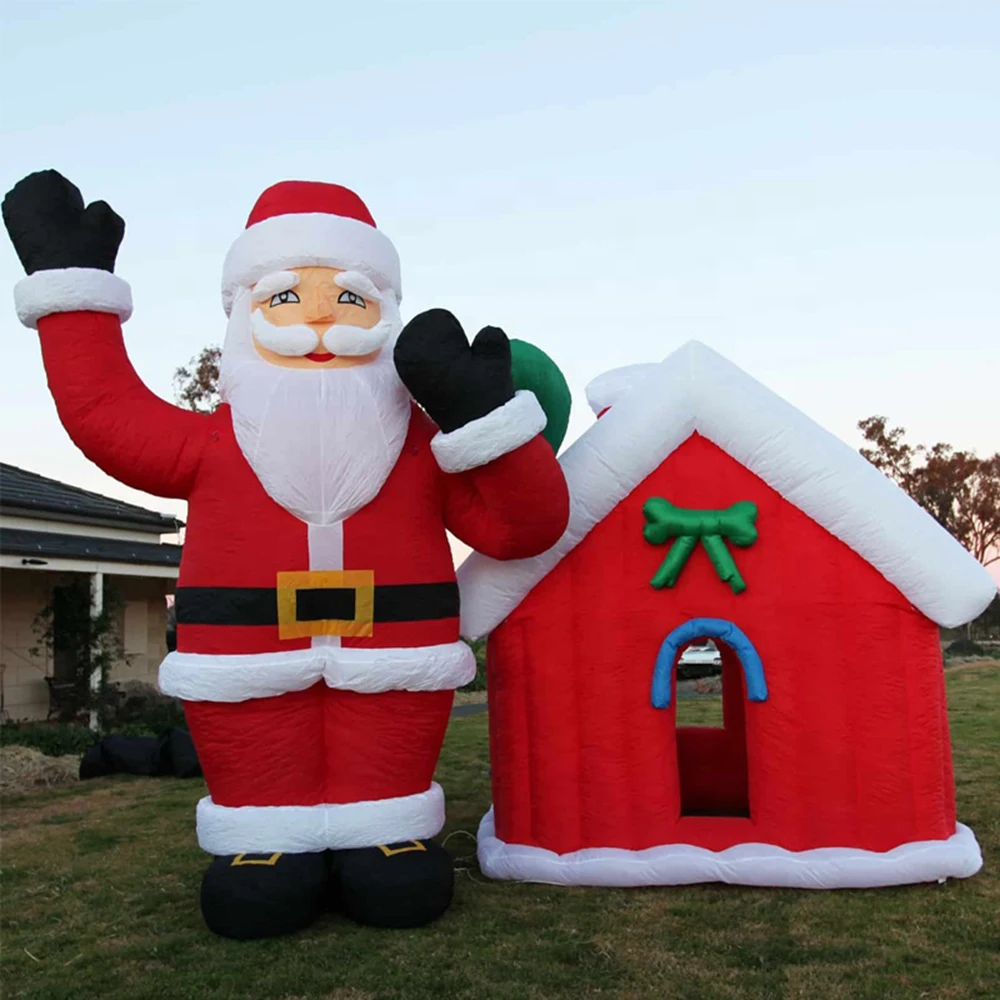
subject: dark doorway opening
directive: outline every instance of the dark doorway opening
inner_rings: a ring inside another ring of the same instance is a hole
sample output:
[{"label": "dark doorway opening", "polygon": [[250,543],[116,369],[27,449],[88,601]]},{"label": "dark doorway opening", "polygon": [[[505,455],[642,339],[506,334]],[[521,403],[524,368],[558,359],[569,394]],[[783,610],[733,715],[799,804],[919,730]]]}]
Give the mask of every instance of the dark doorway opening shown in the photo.
[{"label": "dark doorway opening", "polygon": [[[722,726],[705,724],[706,706],[698,706],[697,702],[685,704],[684,692],[675,693],[677,710],[676,738],[682,816],[717,816],[750,817],[748,788],[745,704],[747,697],[743,668],[737,655],[727,643],[714,639],[721,657],[721,700]],[[706,639],[693,640],[691,646],[705,645]],[[678,671],[676,662],[673,673],[676,681]],[[677,656],[678,662],[685,653],[682,649]],[[684,724],[688,720],[695,724]]]},{"label": "dark doorway opening", "polygon": [[78,661],[80,657],[80,623],[82,615],[89,614],[89,599],[83,605],[83,600],[90,596],[78,582],[67,585],[54,587],[51,600],[52,618],[51,630],[52,640],[52,675],[54,680],[61,683],[72,683],[76,678]]}]

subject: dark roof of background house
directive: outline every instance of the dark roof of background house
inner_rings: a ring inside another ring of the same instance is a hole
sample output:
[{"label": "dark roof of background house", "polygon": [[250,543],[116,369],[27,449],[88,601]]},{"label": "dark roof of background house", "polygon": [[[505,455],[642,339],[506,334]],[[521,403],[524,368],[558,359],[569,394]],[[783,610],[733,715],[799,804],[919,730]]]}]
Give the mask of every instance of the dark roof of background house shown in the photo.
[{"label": "dark roof of background house", "polygon": [[5,463],[0,463],[0,509],[5,513],[29,516],[43,516],[49,519],[120,527],[160,534],[176,531],[184,523],[173,517],[60,482]]},{"label": "dark roof of background house", "polygon": [[17,529],[4,529],[0,534],[0,551],[5,555],[21,556],[27,559],[63,558],[167,566],[179,566],[182,549],[180,545],[140,542],[110,538],[101,538]]}]

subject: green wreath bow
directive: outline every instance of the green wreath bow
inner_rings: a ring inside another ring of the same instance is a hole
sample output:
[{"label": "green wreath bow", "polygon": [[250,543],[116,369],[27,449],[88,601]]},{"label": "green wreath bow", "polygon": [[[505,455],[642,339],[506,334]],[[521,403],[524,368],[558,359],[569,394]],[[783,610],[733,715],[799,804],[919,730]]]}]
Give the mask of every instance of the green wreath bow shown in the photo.
[{"label": "green wreath bow", "polygon": [[661,497],[651,497],[643,505],[643,514],[647,522],[643,530],[644,540],[655,545],[665,544],[669,539],[676,539],[650,582],[655,589],[674,586],[689,557],[700,540],[721,581],[729,584],[734,593],[739,594],[747,588],[726,544],[726,539],[739,547],[747,547],[756,541],[758,534],[755,524],[758,510],[752,501],[740,501],[723,510],[680,509]]}]

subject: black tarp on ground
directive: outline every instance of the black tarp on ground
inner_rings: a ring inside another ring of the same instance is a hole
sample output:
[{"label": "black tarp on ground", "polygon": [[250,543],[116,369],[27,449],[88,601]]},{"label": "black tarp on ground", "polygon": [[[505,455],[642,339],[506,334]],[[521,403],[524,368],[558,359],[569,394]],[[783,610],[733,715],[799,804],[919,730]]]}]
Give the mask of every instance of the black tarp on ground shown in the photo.
[{"label": "black tarp on ground", "polygon": [[85,753],[80,766],[80,779],[84,780],[117,773],[152,776],[198,777],[202,773],[190,733],[172,728],[159,737],[133,737],[118,735],[107,736]]}]

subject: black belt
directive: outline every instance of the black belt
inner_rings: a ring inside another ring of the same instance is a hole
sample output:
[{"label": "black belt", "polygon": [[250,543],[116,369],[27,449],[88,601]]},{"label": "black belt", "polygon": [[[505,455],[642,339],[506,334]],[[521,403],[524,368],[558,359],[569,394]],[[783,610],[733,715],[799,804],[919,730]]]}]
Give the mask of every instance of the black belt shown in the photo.
[{"label": "black belt", "polygon": [[[273,588],[181,587],[176,590],[175,607],[177,624],[182,625],[278,625],[277,589]],[[459,590],[456,582],[418,584],[378,585],[374,587],[374,623],[419,621],[459,617]],[[299,588],[295,594],[295,619],[300,622],[331,620],[349,622],[355,619],[356,589],[351,587]]]}]

